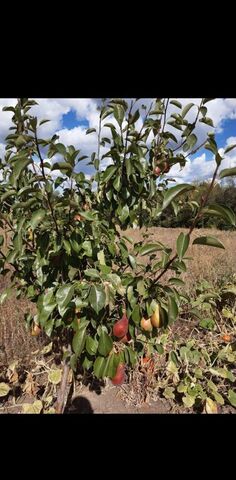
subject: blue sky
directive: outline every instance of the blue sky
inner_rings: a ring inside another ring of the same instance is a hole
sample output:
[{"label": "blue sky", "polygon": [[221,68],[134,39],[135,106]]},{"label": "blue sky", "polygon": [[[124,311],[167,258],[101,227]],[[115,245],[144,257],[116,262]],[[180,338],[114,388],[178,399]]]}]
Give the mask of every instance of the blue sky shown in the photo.
[{"label": "blue sky", "polygon": [[[62,99],[55,98],[51,99],[46,98],[44,99],[34,99],[39,103],[31,109],[31,115],[35,115],[40,119],[48,119],[51,121],[40,127],[40,134],[42,138],[48,138],[56,133],[60,136],[59,141],[67,145],[74,145],[76,149],[80,149],[82,154],[90,155],[97,150],[97,139],[96,134],[86,135],[86,128],[98,128],[99,114],[97,107],[99,99],[89,98],[66,98]],[[232,99],[218,98],[206,104],[208,108],[208,116],[212,118],[215,128],[216,140],[220,149],[220,153],[223,153],[225,148],[230,144],[236,143],[236,98]],[[171,170],[171,176],[176,176],[178,182],[182,181],[203,180],[211,177],[214,170],[215,164],[214,158],[210,151],[201,149],[194,155],[187,159],[187,163],[184,169],[180,171],[179,166],[174,166]],[[9,112],[2,112],[2,106],[16,105],[16,99],[0,99],[0,158],[5,154],[5,138],[9,133],[9,128],[11,125],[11,118],[12,114]],[[222,168],[236,166],[236,149],[228,153],[222,163]],[[196,132],[199,139],[199,144],[205,139],[207,131],[211,128],[200,123]],[[91,167],[86,165],[87,161],[83,161],[79,165],[81,169],[88,175],[92,174]],[[189,98],[181,99],[176,99],[181,102],[183,106],[190,102],[199,103],[200,99]],[[139,105],[144,104],[148,107],[152,99],[143,98],[138,101]],[[194,108],[187,115],[189,122],[194,116]],[[110,136],[110,130],[104,127],[103,132],[103,136]],[[140,118],[135,127],[139,129],[142,123]],[[104,160],[104,167],[108,164],[109,160]],[[115,122],[115,120],[109,117],[109,122]],[[100,152],[104,153],[103,146]],[[174,130],[174,134],[179,131]],[[108,121],[106,118],[104,124]]]},{"label": "blue sky", "polygon": [[87,119],[86,118],[78,119],[77,120],[76,111],[74,110],[70,110],[69,112],[63,115],[62,120],[62,128],[69,129],[69,130],[75,128],[73,127],[81,126],[85,128],[87,128],[89,127],[89,123]]},{"label": "blue sky", "polygon": [[227,138],[236,136],[236,119],[227,119],[222,122],[222,130],[220,133],[216,133],[216,140],[219,147],[224,147],[225,144],[227,140]]}]

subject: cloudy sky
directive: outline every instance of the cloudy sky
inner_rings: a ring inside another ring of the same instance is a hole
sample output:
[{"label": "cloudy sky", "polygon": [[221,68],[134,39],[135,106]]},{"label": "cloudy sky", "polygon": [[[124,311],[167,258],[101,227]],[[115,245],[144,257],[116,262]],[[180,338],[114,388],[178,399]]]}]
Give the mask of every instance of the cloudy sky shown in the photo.
[{"label": "cloudy sky", "polygon": [[[99,113],[97,110],[98,99],[89,98],[77,99],[68,98],[66,99],[42,99],[35,99],[39,105],[35,106],[31,109],[31,114],[36,116],[41,119],[48,119],[51,121],[41,126],[39,136],[43,138],[48,138],[56,132],[60,137],[59,141],[67,145],[73,145],[81,150],[81,154],[90,155],[93,151],[97,151],[97,139],[96,134],[85,135],[86,129],[98,126]],[[236,143],[236,98],[230,99],[224,99],[218,98],[206,104],[208,108],[208,114],[212,119],[214,124],[216,136],[216,140],[221,154],[226,146]],[[186,167],[181,171],[177,165],[172,168],[171,175],[177,177],[177,181],[184,181],[188,182],[210,178],[215,167],[215,162],[210,151],[201,149],[188,160]],[[12,98],[0,99],[0,158],[4,156],[5,144],[5,138],[8,134],[11,123],[12,112],[2,112],[2,107],[16,104],[16,99]],[[222,164],[222,168],[232,167],[236,166],[236,149],[226,154]],[[203,141],[209,131],[214,130],[210,127],[200,123],[196,133],[199,139],[199,144]],[[182,99],[178,99],[183,105],[191,102],[199,104],[200,100],[195,98]],[[87,174],[91,174],[91,167],[87,166],[85,161],[80,164],[81,169]],[[186,118],[190,121],[195,118],[196,112],[193,107],[188,113]],[[138,105],[144,104],[148,106],[152,100],[150,99],[139,99]],[[110,130],[104,127],[103,136],[110,136]],[[141,122],[140,118],[137,123],[137,127],[140,128]],[[109,116],[109,120],[105,119],[104,123],[111,121]],[[173,130],[175,135],[179,131]],[[104,167],[108,162],[105,159]],[[175,111],[179,111],[172,106]]]}]

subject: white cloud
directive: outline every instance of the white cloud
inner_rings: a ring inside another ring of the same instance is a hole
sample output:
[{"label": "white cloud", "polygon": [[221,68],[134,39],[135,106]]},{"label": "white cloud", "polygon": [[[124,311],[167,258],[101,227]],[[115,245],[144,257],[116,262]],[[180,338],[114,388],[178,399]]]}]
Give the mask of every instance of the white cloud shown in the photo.
[{"label": "white cloud", "polygon": [[12,126],[11,117],[12,119],[12,112],[2,112],[2,108],[6,106],[11,106],[16,104],[16,99],[12,98],[1,99],[0,97],[0,142],[4,142],[5,141],[5,137],[10,133],[9,131],[9,127]]},{"label": "white cloud", "polygon": [[5,144],[4,143],[0,143],[0,158],[3,158],[5,154]]},{"label": "white cloud", "polygon": [[[210,159],[207,159],[205,152],[203,154],[191,160],[187,157],[187,162],[185,167],[181,171],[179,165],[174,165],[171,170],[168,176],[176,179],[177,183],[197,181],[206,180],[212,178],[216,165],[215,160],[213,154]],[[220,167],[220,171],[226,168],[236,167],[236,149],[231,151],[223,156],[224,148],[219,149],[219,153],[224,157],[221,163]],[[226,142],[225,148],[229,145],[236,143],[236,137],[229,137]]]}]

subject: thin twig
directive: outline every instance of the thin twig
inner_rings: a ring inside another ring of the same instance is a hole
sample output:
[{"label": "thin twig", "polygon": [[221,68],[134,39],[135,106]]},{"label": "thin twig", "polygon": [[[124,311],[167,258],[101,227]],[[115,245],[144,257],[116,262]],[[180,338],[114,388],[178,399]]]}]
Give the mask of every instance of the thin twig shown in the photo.
[{"label": "thin twig", "polygon": [[[38,154],[40,161],[40,166],[45,183],[47,180],[45,173],[43,160],[41,154],[39,147],[37,135],[36,130],[35,132],[35,138],[36,146]],[[56,231],[59,236],[59,231],[56,218],[54,212],[53,207],[51,202],[50,197],[46,189],[45,190],[45,191],[47,198],[48,205],[50,209],[51,213],[55,226]]]},{"label": "thin twig", "polygon": [[[205,206],[208,200],[210,194],[213,188],[214,184],[218,171],[220,165],[217,165],[217,166],[213,175],[212,180],[207,193],[203,200],[195,217],[192,225],[189,229],[189,233],[188,231],[189,237],[196,226],[196,224],[202,213],[202,210]],[[154,283],[158,282],[158,281],[166,272],[169,268],[170,266],[178,256],[177,252],[167,263],[163,271],[158,275],[154,281]]]}]

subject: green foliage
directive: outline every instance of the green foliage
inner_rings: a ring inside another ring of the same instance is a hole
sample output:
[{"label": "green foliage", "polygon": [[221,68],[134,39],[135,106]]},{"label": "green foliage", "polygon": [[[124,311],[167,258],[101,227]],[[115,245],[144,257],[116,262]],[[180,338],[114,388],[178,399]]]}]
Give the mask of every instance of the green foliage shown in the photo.
[{"label": "green foliage", "polygon": [[[196,287],[196,300],[190,298],[191,304],[199,307],[201,318],[194,321],[198,323],[194,329],[190,325],[191,336],[186,338],[179,336],[163,335],[158,339],[163,346],[163,354],[162,361],[157,357],[155,368],[155,391],[176,405],[180,405],[199,412],[217,413],[222,406],[227,405],[236,406],[236,395],[234,387],[236,379],[235,375],[236,355],[234,338],[235,332],[235,307],[221,308],[224,304],[224,290],[233,291],[233,285],[226,285],[221,288],[216,288],[204,281]],[[231,342],[225,344],[223,332],[226,328],[230,334]],[[188,322],[193,321],[193,311],[189,310],[188,315]],[[222,320],[222,314],[228,319],[228,323]],[[180,315],[184,314],[184,308],[180,307]],[[205,312],[211,315],[208,318],[204,317]],[[199,333],[204,330],[204,337]],[[234,298],[236,294],[235,289]]]},{"label": "green foliage", "polygon": [[[181,234],[177,241],[177,254],[171,257],[172,250],[159,242],[134,243],[120,233],[130,227],[141,227],[148,223],[152,224],[170,209],[179,212],[179,203],[188,196],[192,199],[186,202],[192,212],[192,218],[207,205],[196,202],[193,196],[196,189],[194,185],[184,184],[169,187],[170,178],[166,175],[176,163],[183,169],[186,160],[184,155],[175,153],[180,147],[191,156],[197,143],[196,128],[198,120],[210,124],[205,104],[212,99],[204,99],[200,106],[190,104],[184,107],[175,99],[170,102],[177,112],[168,114],[169,99],[155,99],[145,114],[137,105],[138,99],[129,102],[123,99],[103,99],[100,109],[98,129],[89,128],[86,133],[96,135],[98,143],[97,153],[91,152],[88,157],[72,146],[64,146],[57,135],[44,139],[39,137],[38,125],[46,122],[30,115],[30,108],[36,102],[26,99],[19,99],[15,107],[4,108],[13,113],[11,133],[7,138],[6,153],[0,165],[1,170],[0,193],[1,204],[0,227],[9,229],[10,239],[6,246],[0,236],[0,267],[2,273],[7,271],[7,265],[11,263],[11,279],[19,295],[25,295],[36,304],[37,313],[34,319],[28,318],[28,323],[37,322],[48,336],[57,335],[66,347],[71,346],[70,365],[75,371],[78,360],[84,369],[92,371],[98,378],[114,375],[119,361],[134,365],[137,359],[136,353],[146,343],[160,350],[158,341],[159,331],[155,328],[150,332],[143,331],[140,326],[140,318],[152,315],[155,302],[159,303],[163,324],[161,333],[178,318],[180,301],[178,290],[182,280],[174,277],[167,285],[159,280],[168,268],[173,269],[178,276],[186,270],[185,255],[189,244],[190,234]],[[128,318],[130,343],[122,343],[113,337],[113,326],[125,311]],[[217,208],[212,201],[211,209],[217,217],[235,226],[235,217],[230,205]],[[93,174],[89,180],[79,168],[80,162],[87,158]],[[209,136],[207,147],[213,150],[219,165],[221,161],[214,139]],[[188,122],[188,111],[196,112],[194,123]],[[204,244],[220,246],[218,241],[206,239]],[[145,263],[139,263],[139,256],[145,257]],[[105,153],[101,155],[101,146],[106,147]],[[110,132],[103,137],[103,128]],[[140,118],[142,126],[139,130],[137,126]],[[171,132],[174,127],[177,131],[176,136]],[[161,258],[156,258],[157,252],[161,253]],[[104,168],[104,159],[109,165]]]},{"label": "green foliage", "polygon": [[[233,180],[229,178],[224,180],[225,184],[221,183],[216,183],[210,194],[206,204],[196,222],[196,227],[199,228],[203,227],[208,228],[214,227],[221,230],[230,230],[235,228],[236,208],[236,187]],[[153,225],[167,227],[182,227],[189,228],[192,224],[192,217],[196,214],[201,203],[201,199],[205,197],[209,187],[209,183],[205,182],[195,182],[195,189],[183,195],[179,201],[178,198],[169,205],[153,222]],[[149,219],[147,217],[147,227],[152,225]]]}]

